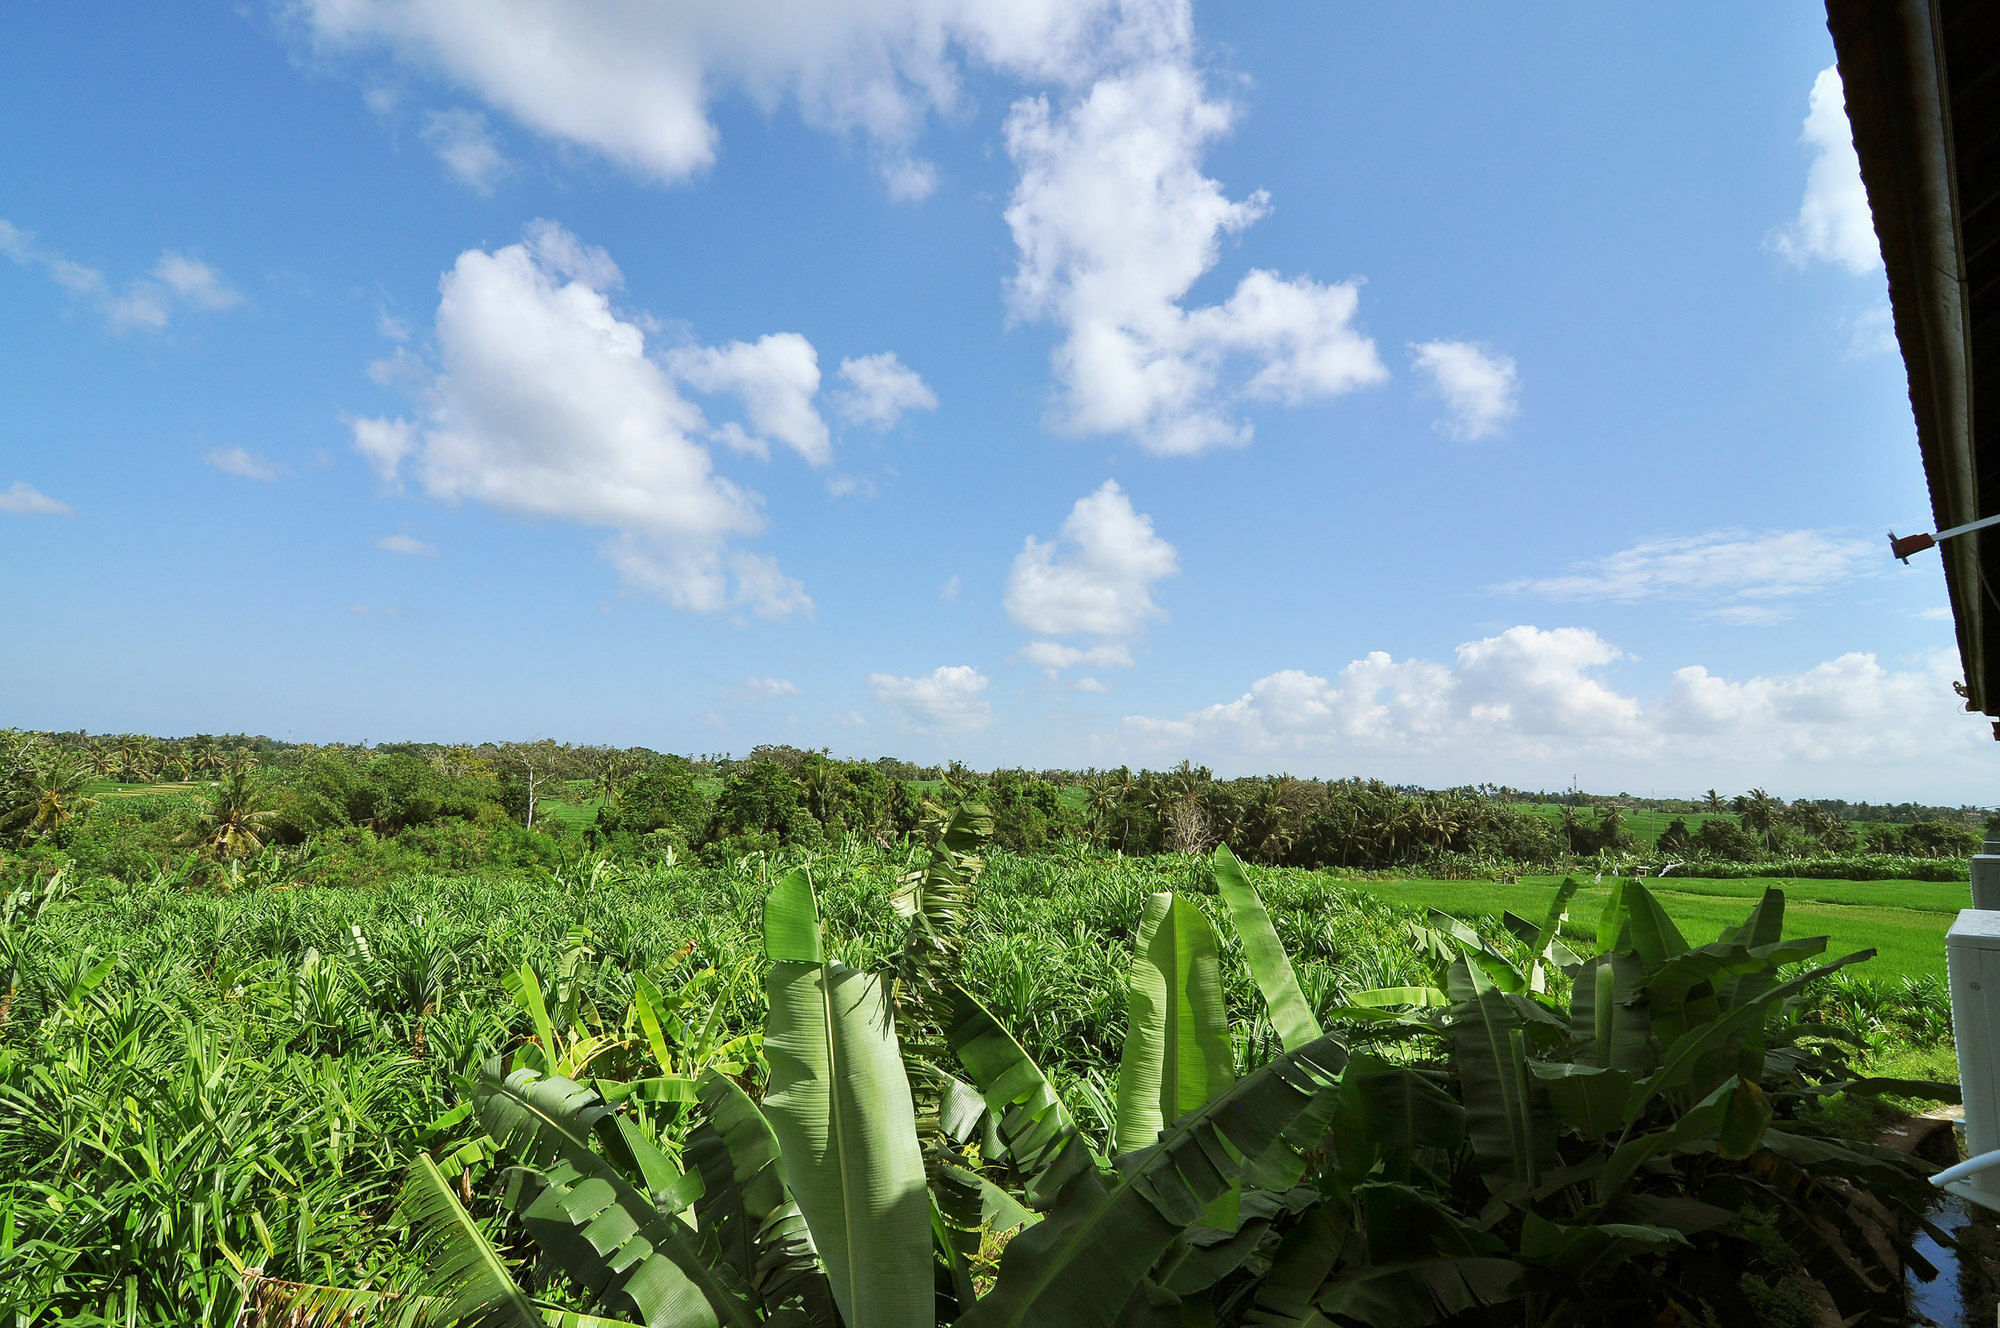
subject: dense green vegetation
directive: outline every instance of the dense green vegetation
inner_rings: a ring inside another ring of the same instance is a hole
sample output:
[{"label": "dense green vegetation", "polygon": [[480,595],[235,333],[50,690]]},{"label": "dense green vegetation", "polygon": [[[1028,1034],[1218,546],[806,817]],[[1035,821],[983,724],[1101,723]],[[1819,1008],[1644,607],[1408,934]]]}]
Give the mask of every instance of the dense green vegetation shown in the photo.
[{"label": "dense green vegetation", "polygon": [[[1399,790],[1378,782],[1305,780],[1282,776],[1221,781],[1188,763],[1165,773],[929,770],[886,758],[865,764],[786,747],[760,748],[743,760],[552,744],[309,746],[255,739],[104,737],[0,732],[0,842],[63,852],[80,866],[129,878],[179,862],[197,874],[263,851],[295,850],[283,872],[303,883],[362,883],[420,867],[517,866],[587,851],[648,860],[697,853],[709,861],[835,843],[852,834],[888,843],[913,832],[926,797],[951,805],[974,795],[992,810],[999,846],[1026,853],[1073,840],[1127,854],[1203,851],[1227,841],[1257,864],[1362,870],[1395,870],[1451,878],[1557,871],[1587,860],[1601,870],[1859,879],[1963,879],[1962,857],[1976,850],[1979,832],[1962,817],[1901,822],[1841,820],[1811,801],[1788,804],[1756,789],[1706,811],[1664,820],[1664,811],[1525,801],[1508,789]],[[157,792],[122,781],[154,779]]]},{"label": "dense green vegetation", "polygon": [[[1642,889],[1599,868],[1658,869],[1658,856],[1595,851],[1569,886],[1560,824],[1476,793],[1402,794],[1379,785],[1210,780],[1192,768],[1116,782],[849,763],[779,748],[742,763],[524,749],[232,750],[170,786],[120,784],[128,770],[80,769],[77,744],[7,735],[0,907],[0,1311],[20,1323],[390,1322],[472,1304],[544,1315],[520,1298],[650,1322],[862,1322],[834,1267],[840,1240],[788,1154],[828,1073],[783,1071],[804,1017],[777,1000],[781,974],[889,1001],[897,1036],[871,1022],[875,1093],[853,1104],[900,1156],[895,1065],[937,1217],[881,1259],[935,1294],[895,1302],[966,1322],[1598,1322],[1627,1313],[1684,1322],[1805,1322],[1807,1294],[1832,1293],[1849,1313],[1890,1316],[1893,1287],[1840,1275],[1844,1174],[1914,1205],[1916,1172],[1840,1141],[1841,1108],[1859,1086],[1839,1039],[1853,1029],[1872,1067],[1949,1068],[1941,934],[1965,887],[1910,878],[1949,860],[1902,858],[1901,880],[1784,882],[1676,872]],[[1181,1117],[1202,1156],[1242,1166],[1241,1120],[1297,1099],[1283,1149],[1190,1208],[1153,1206],[1113,1245],[1131,1276],[1085,1295],[1074,1279],[1109,1258],[1102,1246],[1031,1295],[1055,1234],[1131,1208],[1130,1182],[1176,1149],[1151,1137]],[[599,1234],[671,1219],[692,1263],[593,1263],[573,1237],[597,1181],[616,1192]],[[1220,823],[1266,863],[1245,880],[1212,872],[1205,849]],[[1762,1001],[1826,953],[1883,952]],[[1597,973],[1609,974],[1618,1058],[1598,1040]],[[550,1152],[561,1121],[598,1144]],[[1796,860],[1764,855],[1727,870],[1775,870]]]}]

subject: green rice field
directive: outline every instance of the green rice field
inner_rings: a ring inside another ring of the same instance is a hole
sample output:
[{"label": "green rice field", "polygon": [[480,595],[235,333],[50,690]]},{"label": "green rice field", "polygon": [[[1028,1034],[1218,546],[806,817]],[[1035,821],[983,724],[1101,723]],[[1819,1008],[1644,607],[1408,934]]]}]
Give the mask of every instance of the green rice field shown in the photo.
[{"label": "green rice field", "polygon": [[[1869,977],[1944,974],[1946,932],[1960,909],[1970,906],[1969,887],[1965,883],[1894,880],[1865,882],[1753,878],[1717,880],[1670,877],[1645,880],[1694,945],[1714,940],[1723,928],[1738,924],[1767,887],[1783,889],[1787,899],[1787,935],[1828,935],[1830,953],[1838,955],[1874,946],[1879,957],[1866,967]],[[1515,883],[1402,879],[1341,881],[1341,885],[1405,906],[1440,909],[1462,918],[1496,917],[1506,910],[1539,919],[1562,877],[1530,875]],[[1571,904],[1572,925],[1592,926],[1609,895],[1609,877],[1604,884],[1586,884]]]}]

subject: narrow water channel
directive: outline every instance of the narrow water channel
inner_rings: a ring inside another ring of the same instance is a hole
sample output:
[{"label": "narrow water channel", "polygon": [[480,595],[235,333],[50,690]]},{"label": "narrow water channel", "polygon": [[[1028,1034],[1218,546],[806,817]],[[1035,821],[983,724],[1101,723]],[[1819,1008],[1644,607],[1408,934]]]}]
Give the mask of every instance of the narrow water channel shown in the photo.
[{"label": "narrow water channel", "polygon": [[[1969,1292],[1977,1298],[1979,1291],[1967,1287],[1961,1273],[1960,1252],[1940,1246],[1929,1234],[1919,1232],[1914,1243],[1915,1251],[1939,1269],[1937,1277],[1927,1283],[1918,1279],[1912,1271],[1905,1274],[1911,1325],[1931,1324],[1939,1328],[1961,1328],[1987,1318],[1968,1315],[1967,1298]],[[1954,1236],[1973,1221],[1990,1220],[1994,1215],[1974,1211],[1964,1201],[1940,1191],[1939,1200],[1931,1215],[1933,1222]]]}]

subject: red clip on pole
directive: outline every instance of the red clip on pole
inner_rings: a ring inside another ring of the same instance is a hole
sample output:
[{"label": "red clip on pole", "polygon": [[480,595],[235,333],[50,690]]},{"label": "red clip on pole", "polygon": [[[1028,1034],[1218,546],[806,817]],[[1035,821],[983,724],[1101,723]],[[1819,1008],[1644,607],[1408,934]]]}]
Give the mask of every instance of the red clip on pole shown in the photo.
[{"label": "red clip on pole", "polygon": [[1907,563],[1910,556],[1936,546],[1936,539],[1930,534],[1919,534],[1899,538],[1891,531],[1888,536],[1892,553],[1896,558]]}]

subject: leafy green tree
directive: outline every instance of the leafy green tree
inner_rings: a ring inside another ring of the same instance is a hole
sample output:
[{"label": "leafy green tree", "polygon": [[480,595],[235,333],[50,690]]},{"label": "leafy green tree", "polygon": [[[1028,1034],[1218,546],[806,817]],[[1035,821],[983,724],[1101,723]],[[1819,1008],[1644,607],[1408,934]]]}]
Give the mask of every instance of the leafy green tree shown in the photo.
[{"label": "leafy green tree", "polygon": [[698,843],[704,836],[710,813],[709,800],[698,777],[685,767],[668,766],[640,774],[627,785],[617,803],[600,808],[597,824],[607,834],[640,836],[665,831],[682,847]]},{"label": "leafy green tree", "polygon": [[1036,852],[1080,827],[1063,803],[1059,788],[1025,770],[1003,769],[994,771],[979,799],[992,814],[995,843],[1011,851],[1025,853]]},{"label": "leafy green tree", "polygon": [[811,845],[820,841],[824,830],[807,806],[801,788],[790,770],[777,760],[757,760],[746,765],[725,780],[703,839],[722,853]]},{"label": "leafy green tree", "polygon": [[1978,851],[1980,846],[1980,836],[1968,827],[1932,820],[1921,820],[1903,828],[1900,837],[1901,851],[1914,856],[1935,857],[1952,857],[1967,856]]},{"label": "leafy green tree", "polygon": [[1694,844],[1696,850],[1702,857],[1723,861],[1744,861],[1755,857],[1758,851],[1758,841],[1743,827],[1725,818],[1715,818],[1704,821],[1695,833]]}]

